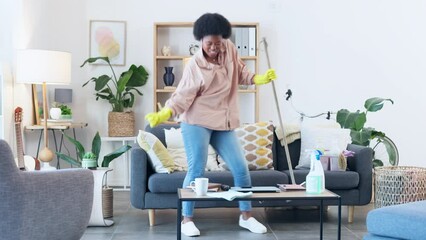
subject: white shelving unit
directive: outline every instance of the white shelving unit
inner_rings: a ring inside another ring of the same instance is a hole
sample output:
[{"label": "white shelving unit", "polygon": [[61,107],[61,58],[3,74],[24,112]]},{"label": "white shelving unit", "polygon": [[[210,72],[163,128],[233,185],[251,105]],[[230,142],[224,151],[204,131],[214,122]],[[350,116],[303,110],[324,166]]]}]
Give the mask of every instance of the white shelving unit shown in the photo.
[{"label": "white shelving unit", "polygon": [[[163,76],[165,72],[164,68],[167,66],[173,67],[173,72],[175,76],[175,80],[173,86],[177,86],[182,76],[184,60],[190,57],[189,46],[194,43],[200,44],[195,41],[192,33],[193,27],[193,22],[165,22],[163,23],[154,23],[154,69],[153,73],[154,85],[154,111],[159,111],[159,105],[163,106],[166,101],[176,89],[165,89],[165,85],[163,81]],[[240,117],[242,123],[247,122],[258,122],[259,112],[258,88],[255,86],[250,86],[246,89],[240,89],[240,112],[243,113]],[[242,56],[241,58],[254,73],[258,73],[258,50],[256,47],[255,52],[255,56]],[[255,45],[258,46],[258,23],[232,23],[233,29],[240,28],[255,28]],[[162,49],[165,46],[170,46],[171,52],[170,56],[163,56]]]},{"label": "white shelving unit", "polygon": [[[128,151],[121,156],[119,157],[123,159],[123,161],[119,164],[121,164],[120,168],[124,168],[125,169],[120,171],[124,172],[124,179],[123,188],[114,188],[114,190],[122,190],[126,191],[129,190],[130,184],[130,150],[128,150]],[[117,143],[123,145],[123,146],[127,144],[131,145],[136,142],[136,136],[132,137],[101,137],[101,142],[108,142],[113,145],[115,143]],[[117,159],[110,163],[110,166],[113,165],[118,162]],[[116,146],[114,146],[114,149],[119,148]],[[102,157],[99,159],[103,159],[103,155]],[[123,163],[124,161],[124,165],[123,167]]]}]

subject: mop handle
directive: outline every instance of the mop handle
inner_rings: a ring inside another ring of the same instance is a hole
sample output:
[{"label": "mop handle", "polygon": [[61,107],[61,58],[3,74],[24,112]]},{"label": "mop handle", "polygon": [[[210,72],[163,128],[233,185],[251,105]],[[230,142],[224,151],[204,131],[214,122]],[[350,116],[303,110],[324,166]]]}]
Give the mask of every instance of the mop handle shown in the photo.
[{"label": "mop handle", "polygon": [[[280,124],[281,128],[281,133],[283,137],[284,147],[290,174],[291,182],[292,184],[296,184],[295,181],[294,174],[293,170],[290,156],[285,132],[280,109],[277,95],[274,81],[271,81],[274,95],[275,102],[279,119]],[[262,41],[265,47],[265,51],[267,60],[268,67],[269,69],[271,68],[269,56],[268,51],[268,45],[265,38],[263,38]]]}]

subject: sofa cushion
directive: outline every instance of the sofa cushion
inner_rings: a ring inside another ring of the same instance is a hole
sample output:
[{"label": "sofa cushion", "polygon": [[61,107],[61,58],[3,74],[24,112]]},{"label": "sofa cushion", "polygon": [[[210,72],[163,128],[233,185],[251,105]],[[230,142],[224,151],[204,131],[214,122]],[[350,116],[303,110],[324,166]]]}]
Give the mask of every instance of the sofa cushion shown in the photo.
[{"label": "sofa cushion", "polygon": [[[324,171],[325,179],[325,188],[329,190],[345,190],[350,189],[357,188],[359,184],[359,175],[357,172],[349,171],[342,172],[340,171]],[[306,177],[309,172],[309,169],[296,169],[293,170],[296,183],[299,184],[305,181]],[[284,171],[290,177],[289,169]]]},{"label": "sofa cushion", "polygon": [[137,137],[137,141],[140,147],[146,151],[149,156],[152,165],[157,173],[169,173],[174,171],[174,163],[172,158],[165,147],[156,136],[151,133],[140,130]]},{"label": "sofa cushion", "polygon": [[[157,193],[177,193],[177,188],[181,188],[186,172],[174,172],[170,174],[159,174],[155,173],[151,175],[148,181],[148,187],[150,192]],[[287,184],[289,177],[285,173],[278,171],[273,170],[269,171],[254,171],[250,172],[251,180],[253,186],[275,186],[279,183]],[[210,172],[205,172],[204,177],[210,178],[208,182],[225,184],[230,186],[234,186],[233,176],[230,171],[216,172],[212,171]]]},{"label": "sofa cushion", "polygon": [[[279,141],[274,133],[274,141],[273,146],[274,152],[273,156],[274,160],[274,167],[275,169],[280,171],[287,170],[289,169],[287,159],[285,152],[285,148],[279,143]],[[298,139],[288,145],[289,152],[293,169],[296,167],[299,161],[300,155],[301,140],[299,139]]]},{"label": "sofa cushion", "polygon": [[340,152],[346,149],[347,145],[351,142],[350,129],[345,129],[339,128],[337,123],[337,127],[333,125],[325,126],[317,126],[303,125],[301,129],[301,142],[300,157],[298,165],[295,167],[298,169],[310,169],[310,157],[312,150],[316,149],[325,150],[330,150],[336,148]]},{"label": "sofa cushion", "polygon": [[257,122],[259,123],[247,124],[235,130],[240,140],[249,169],[250,170],[264,170],[273,169],[273,157],[272,146],[274,134],[274,128],[272,123],[264,122]]},{"label": "sofa cushion", "polygon": [[[167,149],[172,157],[175,164],[175,171],[187,171],[188,167],[187,160],[187,156],[186,154],[181,131],[181,128],[171,128],[169,129],[164,129]],[[217,159],[217,155],[215,151],[211,145],[209,145],[207,160],[205,171],[216,171],[223,170],[219,166]]]},{"label": "sofa cushion", "polygon": [[397,205],[389,206],[372,210],[368,213],[366,223],[368,232],[372,235],[387,237],[394,239],[409,239],[416,240],[425,239],[426,234],[426,230],[424,222],[426,221],[426,201],[419,201],[417,202],[413,202]]}]

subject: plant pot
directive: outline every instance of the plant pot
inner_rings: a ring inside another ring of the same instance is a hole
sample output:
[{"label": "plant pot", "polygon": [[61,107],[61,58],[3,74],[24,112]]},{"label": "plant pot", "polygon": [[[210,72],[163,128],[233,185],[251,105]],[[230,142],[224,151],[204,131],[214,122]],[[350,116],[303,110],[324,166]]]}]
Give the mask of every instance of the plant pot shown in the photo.
[{"label": "plant pot", "polygon": [[109,218],[113,217],[113,189],[106,186],[104,186],[102,190],[102,207],[103,217],[105,218]]},{"label": "plant pot", "polygon": [[96,159],[89,159],[83,158],[81,164],[82,164],[82,168],[90,169],[92,170],[96,170],[97,168],[97,163]]},{"label": "plant pot", "polygon": [[108,136],[113,137],[124,137],[135,136],[135,120],[134,113],[135,112],[132,111],[128,112],[109,112],[108,117]]}]

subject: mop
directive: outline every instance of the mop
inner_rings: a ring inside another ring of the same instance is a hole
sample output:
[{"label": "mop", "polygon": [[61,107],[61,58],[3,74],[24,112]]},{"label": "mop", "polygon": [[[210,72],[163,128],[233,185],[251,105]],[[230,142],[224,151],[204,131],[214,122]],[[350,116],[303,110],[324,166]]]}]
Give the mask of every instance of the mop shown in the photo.
[{"label": "mop", "polygon": [[[281,133],[283,137],[283,143],[285,150],[286,157],[289,169],[291,181],[291,184],[296,185],[294,175],[292,164],[290,156],[284,127],[281,115],[281,113],[278,100],[274,81],[271,81],[272,86],[273,90],[276,107],[277,113],[278,113],[279,121],[281,128]],[[262,43],[264,44],[267,61],[268,68],[271,69],[270,61],[269,56],[268,49],[268,45],[265,38],[263,38],[261,42]]]}]

